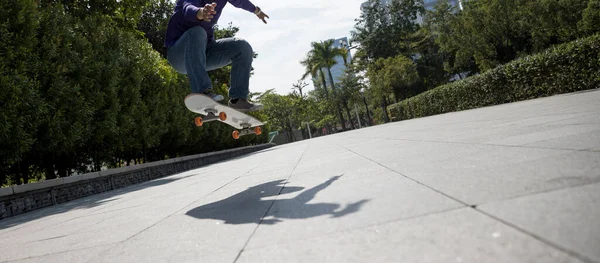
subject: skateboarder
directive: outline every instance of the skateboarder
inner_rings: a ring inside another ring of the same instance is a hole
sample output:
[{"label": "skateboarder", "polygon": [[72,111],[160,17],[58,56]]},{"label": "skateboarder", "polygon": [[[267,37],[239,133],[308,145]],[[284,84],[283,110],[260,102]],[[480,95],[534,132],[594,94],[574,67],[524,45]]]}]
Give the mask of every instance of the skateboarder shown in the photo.
[{"label": "skateboarder", "polygon": [[190,81],[192,93],[202,93],[217,101],[223,100],[223,96],[213,93],[212,84],[207,71],[217,69],[232,64],[230,80],[229,98],[230,96],[229,106],[243,112],[253,111],[261,109],[262,105],[248,102],[250,70],[253,58],[253,50],[249,43],[239,38],[227,38],[215,40],[213,27],[217,22],[225,6],[228,2],[234,6],[253,13],[266,24],[265,18],[269,18],[259,7],[247,0],[177,0],[175,5],[174,12],[169,21],[165,39],[165,47],[167,47],[167,58],[172,67],[179,72],[188,75]]}]

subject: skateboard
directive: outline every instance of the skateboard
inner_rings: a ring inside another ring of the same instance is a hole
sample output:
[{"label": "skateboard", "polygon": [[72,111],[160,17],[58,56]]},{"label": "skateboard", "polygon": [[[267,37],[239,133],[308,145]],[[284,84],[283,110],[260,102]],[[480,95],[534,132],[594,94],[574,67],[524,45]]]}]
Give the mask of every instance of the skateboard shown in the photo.
[{"label": "skateboard", "polygon": [[218,120],[231,126],[236,129],[232,133],[232,137],[237,140],[239,137],[251,134],[260,135],[262,132],[261,127],[264,123],[251,116],[220,103],[203,94],[191,94],[185,97],[185,105],[192,112],[201,114],[206,117],[196,117],[194,121],[196,126],[200,127],[205,123]]}]

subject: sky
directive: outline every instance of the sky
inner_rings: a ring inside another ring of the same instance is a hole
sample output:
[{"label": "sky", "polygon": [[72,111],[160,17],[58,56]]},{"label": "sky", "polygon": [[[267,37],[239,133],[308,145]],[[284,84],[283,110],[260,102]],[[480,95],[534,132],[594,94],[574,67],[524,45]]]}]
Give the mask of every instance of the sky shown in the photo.
[{"label": "sky", "polygon": [[[299,62],[305,58],[310,48],[311,42],[318,42],[333,38],[351,37],[350,32],[354,27],[360,15],[360,4],[366,0],[304,0],[300,1],[286,0],[251,0],[253,4],[257,5],[270,17],[265,24],[253,14],[228,4],[224,10],[217,24],[222,28],[227,26],[231,22],[240,29],[236,36],[247,40],[259,56],[253,61],[254,74],[250,79],[250,92],[263,92],[269,89],[275,89],[279,95],[285,95],[291,92],[294,84],[301,78],[305,69]],[[303,93],[313,89],[312,81],[309,77],[304,80],[309,84],[303,91]]]}]

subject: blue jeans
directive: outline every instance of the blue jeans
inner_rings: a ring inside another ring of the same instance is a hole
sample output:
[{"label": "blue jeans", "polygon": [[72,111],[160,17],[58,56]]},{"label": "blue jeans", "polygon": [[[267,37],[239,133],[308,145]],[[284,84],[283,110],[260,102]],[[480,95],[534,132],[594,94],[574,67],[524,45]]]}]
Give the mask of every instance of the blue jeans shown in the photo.
[{"label": "blue jeans", "polygon": [[207,72],[213,70],[224,67],[230,64],[232,65],[230,80],[229,99],[247,99],[249,92],[249,82],[251,67],[253,59],[253,50],[249,43],[244,40],[237,38],[227,38],[209,42],[207,40],[207,33],[202,27],[197,26],[189,29],[172,46],[168,48],[167,55],[167,59],[173,68],[180,73],[188,75],[191,86],[192,93],[200,93],[207,89],[212,88],[212,82]]}]

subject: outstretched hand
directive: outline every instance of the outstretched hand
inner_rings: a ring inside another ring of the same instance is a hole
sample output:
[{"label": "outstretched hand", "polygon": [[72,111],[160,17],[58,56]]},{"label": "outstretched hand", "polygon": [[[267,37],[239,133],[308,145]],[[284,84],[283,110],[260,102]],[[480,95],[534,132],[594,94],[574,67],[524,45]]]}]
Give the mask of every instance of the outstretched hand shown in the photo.
[{"label": "outstretched hand", "polygon": [[270,18],[267,14],[263,13],[261,9],[258,7],[256,7],[257,9],[255,13],[259,19],[261,19],[266,25],[267,23],[265,19],[266,18]]},{"label": "outstretched hand", "polygon": [[215,9],[217,5],[217,4],[213,2],[212,4],[207,4],[202,8],[200,8],[197,14],[197,19],[200,20],[208,21],[209,23],[216,13]]}]

